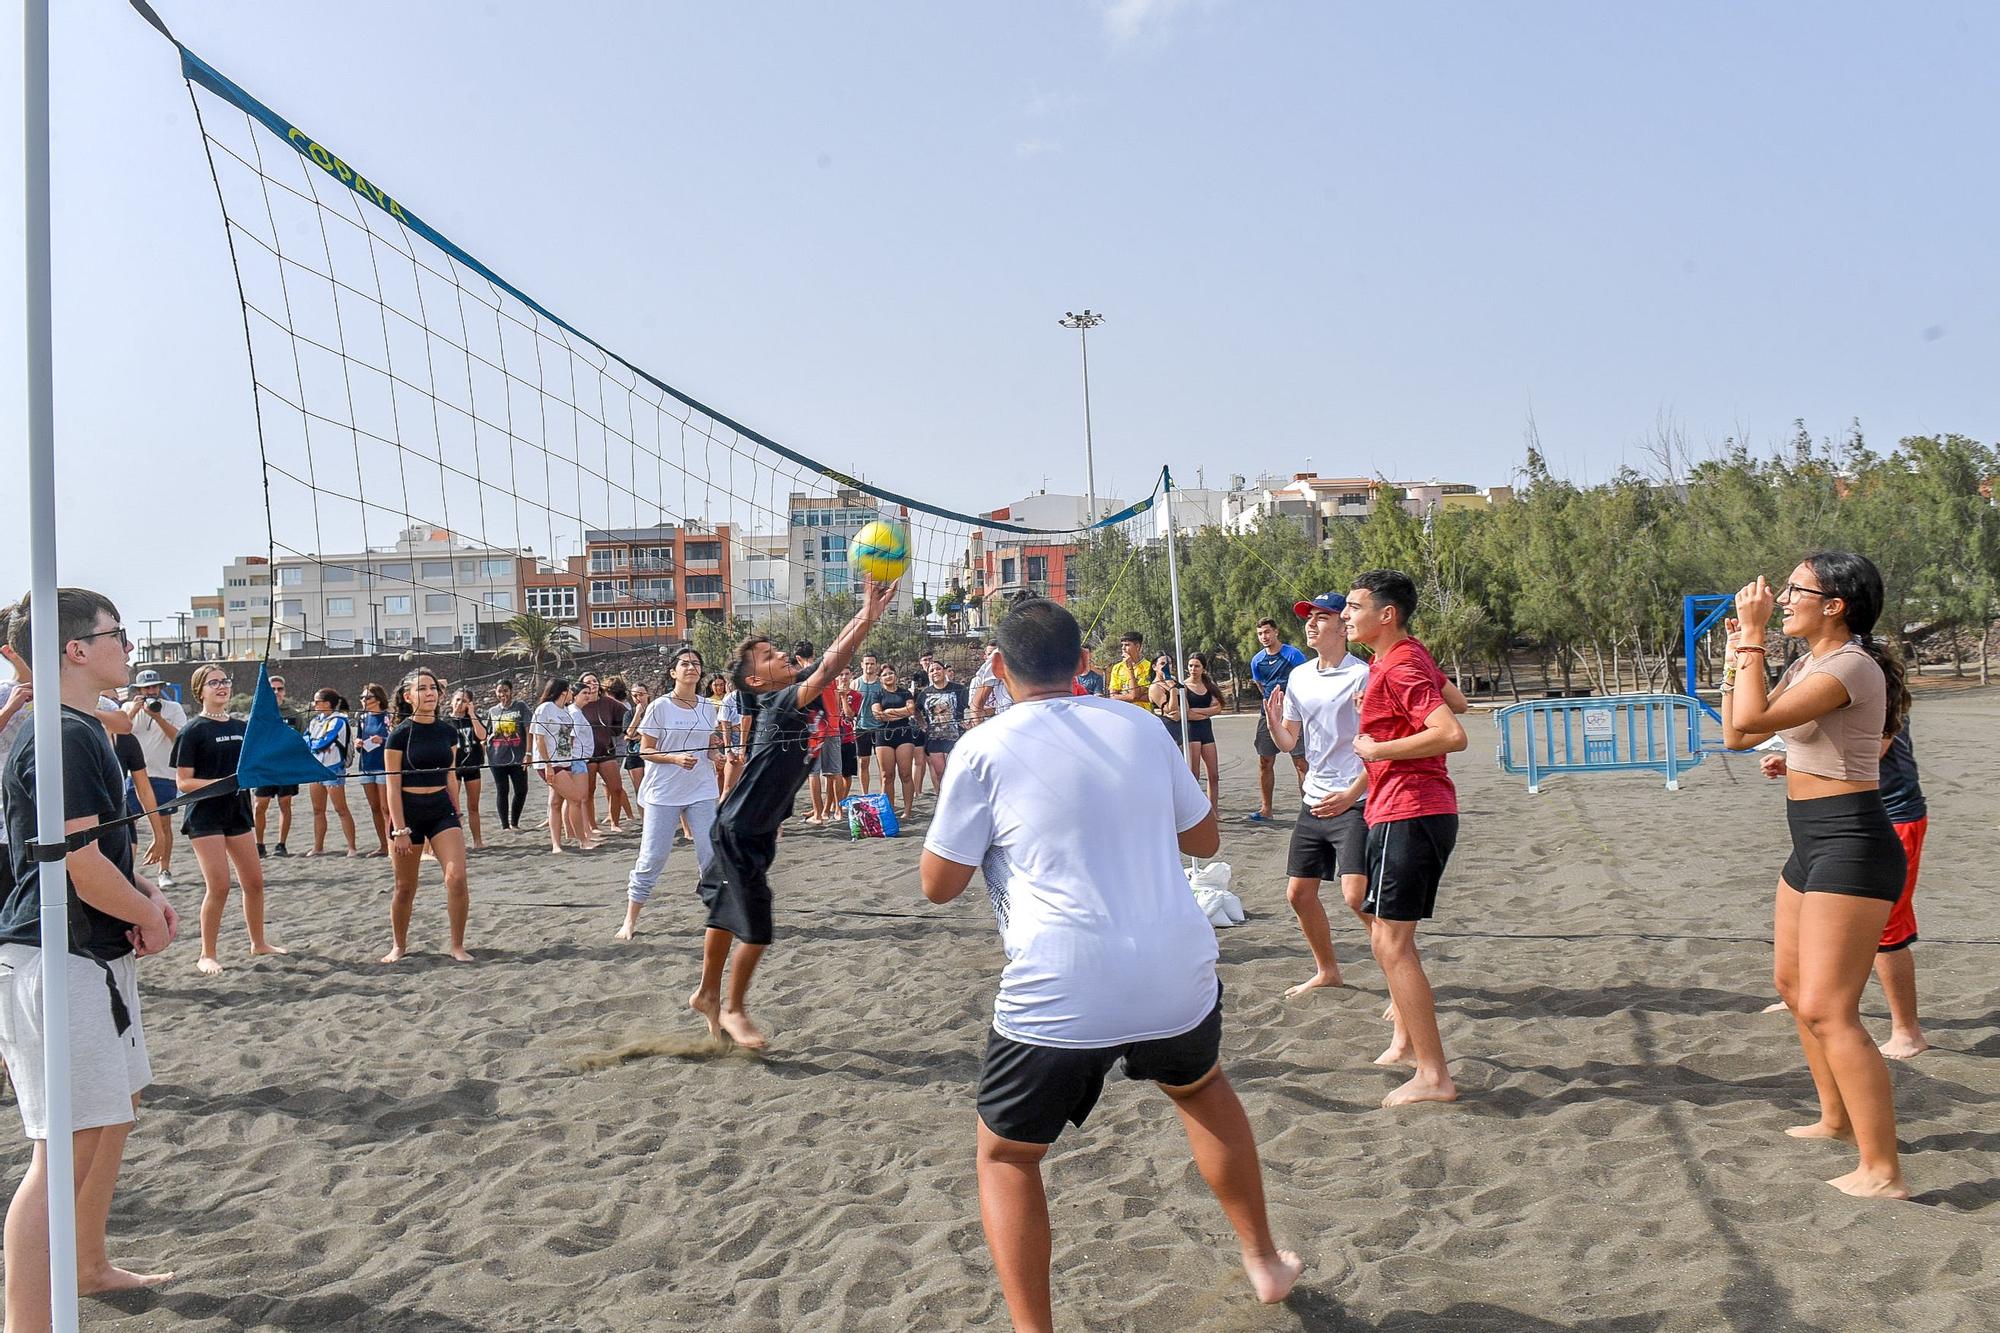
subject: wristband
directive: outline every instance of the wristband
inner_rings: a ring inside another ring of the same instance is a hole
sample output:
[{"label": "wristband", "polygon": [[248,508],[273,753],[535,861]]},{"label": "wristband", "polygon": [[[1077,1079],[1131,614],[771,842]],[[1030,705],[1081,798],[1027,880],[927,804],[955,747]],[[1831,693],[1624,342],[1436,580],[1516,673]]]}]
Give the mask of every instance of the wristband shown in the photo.
[{"label": "wristband", "polygon": [[1756,653],[1762,655],[1767,655],[1767,650],[1764,646],[1758,645],[1745,645],[1736,647],[1733,651],[1740,653]]}]

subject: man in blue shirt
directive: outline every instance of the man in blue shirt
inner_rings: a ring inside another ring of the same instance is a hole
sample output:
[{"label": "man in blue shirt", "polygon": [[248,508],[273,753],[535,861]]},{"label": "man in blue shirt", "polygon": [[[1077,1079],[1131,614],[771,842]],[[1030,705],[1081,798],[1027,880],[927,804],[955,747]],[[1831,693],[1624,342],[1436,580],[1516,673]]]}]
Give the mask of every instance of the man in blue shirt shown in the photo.
[{"label": "man in blue shirt", "polygon": [[[1283,684],[1293,669],[1304,664],[1307,659],[1302,651],[1282,641],[1276,621],[1268,617],[1258,622],[1256,632],[1261,648],[1251,659],[1250,672],[1264,700],[1268,700],[1275,689]],[[1280,751],[1268,728],[1261,707],[1254,743],[1259,765],[1260,809],[1249,817],[1253,823],[1271,821],[1276,756]],[[1294,753],[1292,758],[1302,794],[1307,770],[1303,753]]]}]

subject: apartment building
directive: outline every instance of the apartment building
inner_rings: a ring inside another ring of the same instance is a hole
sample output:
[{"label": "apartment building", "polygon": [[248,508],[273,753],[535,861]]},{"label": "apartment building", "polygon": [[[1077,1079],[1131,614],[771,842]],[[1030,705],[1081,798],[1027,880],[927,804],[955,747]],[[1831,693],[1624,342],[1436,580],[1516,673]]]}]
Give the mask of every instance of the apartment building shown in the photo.
[{"label": "apartment building", "polygon": [[[269,614],[276,618],[276,655],[394,652],[419,647],[435,650],[493,648],[509,637],[504,624],[517,610],[519,551],[470,543],[442,529],[416,526],[402,532],[393,546],[356,552],[281,558],[266,571]],[[236,594],[227,581],[238,575],[239,562],[225,571],[228,622],[233,634]],[[245,590],[254,607],[255,585]]]},{"label": "apartment building", "polygon": [[594,650],[620,643],[650,643],[685,638],[695,618],[726,619],[733,615],[737,591],[732,573],[733,525],[690,524],[587,531],[582,566],[588,642]]}]

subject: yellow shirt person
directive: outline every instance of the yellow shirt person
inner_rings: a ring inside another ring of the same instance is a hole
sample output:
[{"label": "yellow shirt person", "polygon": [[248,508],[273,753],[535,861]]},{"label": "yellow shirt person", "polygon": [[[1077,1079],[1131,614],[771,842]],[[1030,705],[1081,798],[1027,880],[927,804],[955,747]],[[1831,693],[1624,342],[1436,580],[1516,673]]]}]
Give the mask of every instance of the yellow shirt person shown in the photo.
[{"label": "yellow shirt person", "polygon": [[1111,697],[1124,699],[1150,711],[1148,691],[1152,683],[1153,673],[1152,664],[1141,657],[1137,660],[1127,657],[1111,666],[1107,682]]}]

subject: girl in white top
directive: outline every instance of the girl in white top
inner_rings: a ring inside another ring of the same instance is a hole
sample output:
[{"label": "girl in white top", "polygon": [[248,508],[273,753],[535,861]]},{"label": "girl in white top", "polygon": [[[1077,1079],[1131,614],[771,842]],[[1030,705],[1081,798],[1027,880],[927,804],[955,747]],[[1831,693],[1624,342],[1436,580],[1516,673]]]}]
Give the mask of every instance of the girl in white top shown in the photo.
[{"label": "girl in white top", "polygon": [[639,726],[640,752],[646,763],[638,800],[646,810],[639,853],[628,881],[628,900],[624,922],[615,937],[627,941],[635,935],[638,918],[669,858],[676,830],[684,819],[701,870],[711,860],[711,838],[717,807],[712,755],[718,739],[718,711],[712,702],[698,693],[703,671],[702,656],[690,646],[676,654],[671,674],[672,689],[651,703]]},{"label": "girl in white top", "polygon": [[587,725],[581,729],[571,704],[573,695],[566,679],[554,678],[546,684],[530,725],[531,766],[549,790],[548,826],[551,836],[551,854],[562,853],[564,832],[582,849],[594,848],[583,813],[584,788],[577,748],[578,736],[589,737]]}]

